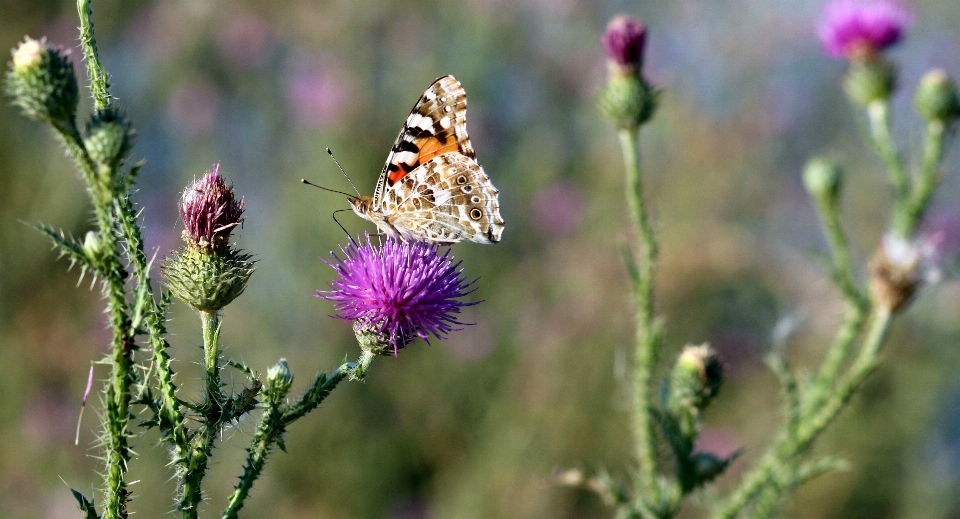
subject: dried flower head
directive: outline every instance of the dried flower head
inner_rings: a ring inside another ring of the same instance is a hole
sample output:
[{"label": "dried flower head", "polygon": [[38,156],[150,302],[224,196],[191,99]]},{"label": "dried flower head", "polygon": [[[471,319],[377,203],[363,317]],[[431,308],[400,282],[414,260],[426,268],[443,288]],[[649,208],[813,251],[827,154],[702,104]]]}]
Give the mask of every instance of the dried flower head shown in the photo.
[{"label": "dried flower head", "polygon": [[220,249],[226,246],[233,229],[242,223],[242,218],[244,201],[236,199],[232,185],[228,185],[219,173],[219,164],[215,164],[202,178],[193,182],[182,194],[180,209],[185,228],[183,235],[185,241],[202,248]]},{"label": "dried flower head", "polygon": [[869,265],[871,276],[870,284],[873,300],[882,307],[893,313],[899,311],[908,303],[922,285],[935,283],[941,279],[942,275],[938,250],[938,244],[943,239],[940,235],[925,236],[910,240],[888,235],[883,237],[882,244]]},{"label": "dried flower head", "polygon": [[860,61],[867,60],[877,53],[897,43],[902,37],[905,29],[912,19],[910,11],[900,4],[892,0],[837,0],[827,5],[819,27],[819,35],[826,51],[833,58]]},{"label": "dried flower head", "polygon": [[625,15],[620,15],[613,18],[608,24],[601,38],[604,49],[609,58],[621,66],[627,67],[642,68],[643,56],[646,39],[646,27],[641,21]]},{"label": "dried flower head", "polygon": [[367,235],[365,244],[340,247],[344,257],[333,254],[333,261],[325,261],[338,272],[338,278],[330,283],[330,291],[317,291],[317,296],[334,302],[338,318],[355,322],[358,335],[380,334],[393,353],[417,337],[429,341],[430,334],[441,340],[457,326],[465,325],[456,318],[462,307],[474,305],[479,302],[462,302],[461,298],[472,292],[462,276],[463,270],[448,251],[440,255],[437,247],[421,242],[405,242],[389,239],[380,245],[374,245]]}]

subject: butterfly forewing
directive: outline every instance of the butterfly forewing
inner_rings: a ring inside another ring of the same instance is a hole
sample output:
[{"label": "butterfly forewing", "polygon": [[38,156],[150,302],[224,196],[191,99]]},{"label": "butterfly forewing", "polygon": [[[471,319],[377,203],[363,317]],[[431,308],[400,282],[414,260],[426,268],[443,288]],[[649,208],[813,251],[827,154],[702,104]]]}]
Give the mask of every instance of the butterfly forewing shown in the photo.
[{"label": "butterfly forewing", "polygon": [[458,81],[450,75],[436,80],[420,98],[407,118],[381,172],[372,198],[358,197],[351,200],[354,211],[362,217],[375,223],[382,233],[406,240],[418,240],[433,243],[448,244],[466,240],[481,243],[494,243],[500,240],[504,223],[499,213],[498,192],[476,160],[466,129],[466,94]]}]

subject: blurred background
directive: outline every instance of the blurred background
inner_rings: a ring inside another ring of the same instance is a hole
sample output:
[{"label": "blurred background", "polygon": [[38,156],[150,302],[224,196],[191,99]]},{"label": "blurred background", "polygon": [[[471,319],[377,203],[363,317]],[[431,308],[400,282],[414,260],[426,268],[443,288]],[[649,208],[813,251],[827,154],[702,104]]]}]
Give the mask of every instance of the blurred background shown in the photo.
[{"label": "blurred background", "polygon": [[[743,458],[714,486],[728,489],[766,446],[779,419],[776,381],[761,361],[775,331],[793,330],[785,349],[795,365],[812,369],[836,327],[843,307],[810,254],[826,248],[798,173],[809,156],[822,152],[842,159],[848,170],[844,209],[856,259],[862,264],[877,246],[889,208],[884,172],[862,140],[863,123],[839,90],[844,64],[824,57],[814,34],[823,1],[661,0],[643,2],[572,0],[372,1],[140,1],[96,0],[93,7],[101,57],[112,77],[112,91],[140,131],[134,155],[147,160],[138,183],[148,246],[162,257],[180,244],[176,202],[185,184],[217,162],[246,200],[247,216],[236,240],[260,261],[248,290],[224,315],[225,352],[264,373],[280,356],[289,358],[298,392],[315,374],[359,353],[347,323],[327,317],[333,306],[310,295],[330,282],[334,271],[319,260],[346,240],[330,213],[348,206],[342,197],[303,186],[301,176],[337,190],[350,188],[323,149],[331,147],[350,176],[368,195],[407,111],[435,77],[453,73],[470,96],[468,127],[478,158],[498,188],[506,230],[498,246],[455,245],[483,304],[466,309],[465,320],[476,324],[430,346],[419,342],[393,358],[378,359],[365,383],[343,383],[319,409],[294,425],[246,503],[244,517],[395,519],[612,517],[595,496],[551,484],[553,468],[606,469],[621,478],[632,456],[624,370],[633,335],[630,296],[618,248],[633,241],[626,217],[620,152],[615,133],[591,106],[606,73],[598,37],[610,17],[621,12],[641,17],[649,26],[646,75],[664,91],[660,111],[642,133],[642,153],[663,246],[658,305],[667,317],[667,366],[685,343],[710,341],[726,360],[727,383],[708,413],[702,448],[725,454],[743,447]],[[81,237],[93,224],[84,189],[46,127],[23,118],[5,100],[0,111],[0,517],[14,519],[80,517],[67,485],[89,494],[97,487],[96,412],[87,412],[75,447],[74,430],[90,362],[100,358],[110,340],[101,300],[28,224],[44,222]],[[789,501],[788,516],[800,518],[960,518],[960,285],[951,277],[926,291],[896,324],[885,351],[886,361],[818,447],[851,459],[851,471],[821,476]],[[895,113],[896,133],[908,158],[917,158],[923,130],[912,111],[912,89],[923,72],[937,66],[960,78],[960,3],[913,0],[916,18],[905,42],[893,51],[903,73]],[[12,48],[25,34],[73,49],[78,59],[75,3],[64,0],[0,0],[0,48]],[[136,438],[131,477],[136,517],[161,517],[172,510],[173,483],[155,431]],[[223,434],[207,486],[210,517],[223,507],[256,422],[244,420]],[[184,396],[199,389],[200,324],[192,312],[175,302],[168,327]],[[960,148],[954,140],[947,153],[946,180],[935,201],[930,226],[943,230],[948,261],[960,250]],[[373,228],[350,214],[341,219],[352,234]],[[703,515],[694,501],[684,517]]]}]

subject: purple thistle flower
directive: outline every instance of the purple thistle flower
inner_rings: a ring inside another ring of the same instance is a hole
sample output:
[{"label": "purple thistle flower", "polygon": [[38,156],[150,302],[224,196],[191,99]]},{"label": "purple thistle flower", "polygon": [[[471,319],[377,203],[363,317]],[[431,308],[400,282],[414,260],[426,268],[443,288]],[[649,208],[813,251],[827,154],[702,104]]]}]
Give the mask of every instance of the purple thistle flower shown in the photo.
[{"label": "purple thistle flower", "polygon": [[646,27],[640,20],[624,15],[620,15],[613,18],[608,24],[601,40],[608,57],[619,65],[625,67],[634,67],[638,70],[642,65],[646,36]]},{"label": "purple thistle flower", "polygon": [[204,176],[187,187],[182,196],[180,209],[185,228],[183,235],[186,242],[208,249],[221,248],[227,245],[232,229],[241,224],[244,201],[235,198],[232,185],[228,185],[219,173],[219,164],[215,164]]},{"label": "purple thistle flower", "polygon": [[819,35],[826,51],[830,56],[839,59],[865,59],[897,43],[902,37],[905,29],[912,19],[910,11],[902,5],[892,0],[837,0],[827,5],[819,27]]},{"label": "purple thistle flower", "polygon": [[475,305],[479,302],[463,302],[458,299],[472,292],[469,288],[474,282],[465,283],[460,262],[454,263],[449,250],[442,255],[438,254],[438,246],[419,242],[405,242],[389,239],[380,245],[372,244],[368,235],[364,245],[352,244],[341,248],[344,257],[333,254],[334,261],[324,261],[338,272],[339,278],[330,283],[330,291],[317,291],[317,297],[333,301],[339,318],[357,323],[387,337],[394,353],[416,337],[421,337],[429,343],[429,335],[442,339],[457,326],[468,324],[458,321],[455,316],[462,307]]}]

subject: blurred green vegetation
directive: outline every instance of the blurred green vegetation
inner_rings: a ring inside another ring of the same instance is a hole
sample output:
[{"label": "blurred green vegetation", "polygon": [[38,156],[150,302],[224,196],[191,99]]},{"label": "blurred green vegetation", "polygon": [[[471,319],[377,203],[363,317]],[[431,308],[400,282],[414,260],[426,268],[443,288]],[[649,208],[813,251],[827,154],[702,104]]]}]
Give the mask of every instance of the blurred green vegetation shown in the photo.
[{"label": "blurred green vegetation", "polygon": [[[838,87],[844,65],[821,54],[813,30],[823,2],[661,0],[642,3],[578,0],[440,2],[358,1],[177,2],[97,0],[94,15],[102,60],[112,75],[113,91],[140,131],[135,155],[147,159],[138,192],[149,247],[167,255],[179,238],[176,203],[184,184],[218,161],[247,201],[247,218],[237,241],[260,261],[246,294],[225,311],[223,341],[227,353],[263,371],[282,356],[289,358],[298,386],[357,352],[347,323],[329,318],[331,304],[309,296],[334,274],[320,260],[346,238],[330,216],[345,200],[298,184],[301,176],[339,190],[349,188],[323,150],[329,145],[361,190],[369,191],[409,107],[435,77],[452,73],[463,83],[470,99],[468,126],[477,155],[500,192],[505,240],[496,246],[457,245],[454,252],[478,283],[481,305],[469,308],[464,319],[477,324],[429,346],[421,343],[375,363],[366,383],[345,383],[314,413],[295,425],[248,501],[245,517],[319,518],[578,518],[611,516],[593,496],[550,484],[553,467],[606,468],[616,475],[631,461],[624,363],[633,335],[628,285],[617,248],[631,241],[625,216],[620,155],[615,134],[590,104],[606,73],[598,36],[608,19],[621,11],[643,18],[650,27],[647,76],[665,91],[661,111],[641,135],[642,152],[663,245],[658,297],[668,319],[669,360],[685,342],[711,341],[723,355],[730,377],[709,414],[704,447],[725,453],[742,446],[745,454],[719,487],[735,484],[741,467],[762,451],[779,417],[776,383],[761,361],[775,326],[787,318],[802,323],[785,347],[795,364],[814,363],[839,320],[840,302],[808,252],[825,247],[798,175],[807,156],[833,153],[849,166],[844,209],[857,258],[864,261],[878,243],[889,200],[879,161],[863,146],[858,121]],[[92,225],[82,187],[46,129],[26,119],[4,101],[0,116],[0,517],[15,519],[79,517],[64,482],[87,493],[98,485],[93,413],[86,414],[77,448],[72,439],[89,363],[103,354],[109,338],[98,294],[55,258],[45,238],[22,223],[48,223],[80,236]],[[851,458],[853,470],[816,479],[790,502],[790,518],[939,518],[960,516],[960,325],[960,286],[950,278],[927,291],[894,327],[883,365],[820,447]],[[921,0],[907,41],[896,50],[905,89],[935,65],[960,77],[960,3]],[[63,0],[1,0],[0,48],[11,48],[26,34],[77,50],[75,5]],[[141,517],[159,517],[173,508],[165,455],[152,432],[136,439],[132,509]],[[200,326],[190,311],[176,304],[169,325],[181,388],[199,388]],[[254,425],[244,421],[225,433],[207,485],[210,509],[222,508]],[[960,240],[960,147],[953,141],[934,213]],[[922,136],[906,90],[895,105],[898,137],[915,152]],[[347,215],[343,222],[353,234],[369,227]]]}]

